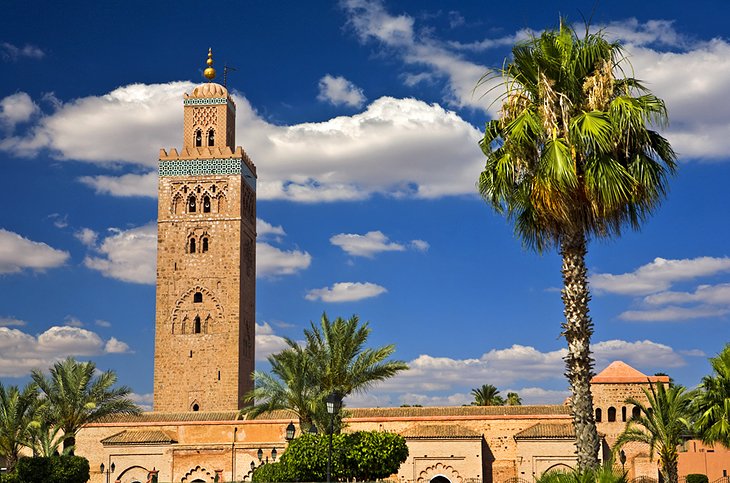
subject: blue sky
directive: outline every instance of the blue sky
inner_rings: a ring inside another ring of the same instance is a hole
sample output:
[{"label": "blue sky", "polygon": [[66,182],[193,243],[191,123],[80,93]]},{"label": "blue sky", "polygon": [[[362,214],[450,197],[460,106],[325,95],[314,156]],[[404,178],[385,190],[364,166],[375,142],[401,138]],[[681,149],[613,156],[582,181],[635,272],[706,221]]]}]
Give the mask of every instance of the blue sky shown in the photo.
[{"label": "blue sky", "polygon": [[667,200],[640,232],[590,244],[587,262],[590,270],[597,370],[619,358],[648,374],[663,371],[690,387],[709,371],[707,360],[729,342],[730,266],[726,184],[730,174],[730,116],[725,100],[730,87],[730,6],[723,2],[651,5],[646,2],[530,2],[344,2],[71,2],[8,2],[0,21],[0,160],[4,190],[0,230],[0,379],[6,384],[25,384],[30,370],[69,355],[95,361],[101,369],[114,369],[144,405],[152,401],[157,157],[160,148],[182,147],[182,94],[201,82],[207,48],[212,46],[220,83],[223,64],[233,67],[227,81],[237,103],[237,139],[258,167],[257,367],[266,370],[265,356],[283,347],[283,336],[299,339],[305,326],[326,311],[330,317],[358,315],[372,326],[371,344],[396,344],[396,357],[409,362],[412,370],[349,401],[351,405],[458,404],[470,402],[469,390],[486,383],[521,394],[526,403],[561,402],[567,394],[563,375],[559,257],[554,253],[539,255],[523,250],[511,227],[475,194],[475,183],[484,161],[477,145],[483,125],[499,108],[473,88],[481,75],[500,65],[515,41],[557,24],[560,13],[581,28],[583,15],[610,37],[623,40],[635,74],[667,102],[672,124],[663,131],[680,155],[680,169]]}]

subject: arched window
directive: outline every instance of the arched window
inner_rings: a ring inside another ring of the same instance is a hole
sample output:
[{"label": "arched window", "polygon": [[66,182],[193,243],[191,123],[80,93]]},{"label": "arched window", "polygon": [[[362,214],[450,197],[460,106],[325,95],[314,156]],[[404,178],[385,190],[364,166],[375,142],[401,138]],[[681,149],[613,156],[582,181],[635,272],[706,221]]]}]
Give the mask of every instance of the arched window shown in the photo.
[{"label": "arched window", "polygon": [[194,321],[194,326],[193,333],[195,334],[199,334],[201,331],[201,321],[199,316],[196,316],[195,320]]},{"label": "arched window", "polygon": [[205,236],[202,240],[202,252],[204,253],[208,251],[208,238],[206,237]]},{"label": "arched window", "polygon": [[600,408],[596,408],[595,413],[595,421],[598,422],[602,422],[602,411]]},{"label": "arched window", "polygon": [[622,417],[622,422],[626,422],[627,418],[627,410],[625,406],[624,405],[621,409]]},{"label": "arched window", "polygon": [[195,402],[192,406],[192,410],[196,412],[200,409],[198,404],[196,403]]},{"label": "arched window", "polygon": [[195,146],[198,147],[202,147],[202,132],[199,128],[195,133]]},{"label": "arched window", "polygon": [[208,131],[208,146],[210,146],[210,147],[214,146],[214,130],[212,129]]},{"label": "arched window", "polygon": [[193,302],[196,303],[202,303],[203,299],[202,293],[200,292],[196,292],[194,295]]},{"label": "arched window", "polygon": [[203,198],[203,212],[206,213],[210,213],[211,209],[211,202],[209,196],[205,195]]},{"label": "arched window", "polygon": [[634,406],[632,409],[632,419],[639,419],[641,415],[641,411],[639,407],[638,406]]},{"label": "arched window", "polygon": [[616,420],[616,409],[613,407],[609,407],[608,409],[607,416],[608,422],[615,422]]},{"label": "arched window", "polygon": [[191,238],[189,241],[189,253],[191,253],[191,254],[196,252],[196,243],[194,238]]},{"label": "arched window", "polygon": [[188,212],[191,213],[195,213],[196,211],[196,201],[195,196],[190,196],[188,200]]}]

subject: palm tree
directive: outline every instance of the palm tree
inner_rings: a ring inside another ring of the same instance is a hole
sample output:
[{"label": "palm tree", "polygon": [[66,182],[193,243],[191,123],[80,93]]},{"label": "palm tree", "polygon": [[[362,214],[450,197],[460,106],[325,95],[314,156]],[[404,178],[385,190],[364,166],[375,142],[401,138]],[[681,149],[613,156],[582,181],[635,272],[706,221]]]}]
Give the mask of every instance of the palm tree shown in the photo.
[{"label": "palm tree", "polygon": [[499,394],[500,391],[494,386],[490,384],[485,384],[478,388],[472,389],[471,393],[474,397],[474,401],[471,405],[482,406],[500,406],[504,404],[504,399]]},{"label": "palm tree", "polygon": [[521,398],[518,393],[512,392],[508,392],[507,394],[506,405],[514,406],[521,405],[522,405],[522,401]]},{"label": "palm tree", "polygon": [[[481,146],[487,160],[478,182],[479,193],[495,210],[514,222],[516,234],[526,246],[539,252],[556,247],[562,256],[564,321],[561,327],[569,348],[564,362],[572,394],[570,401],[576,437],[578,468],[597,468],[599,440],[595,425],[590,382],[594,370],[589,341],[594,328],[588,309],[589,293],[585,258],[587,242],[591,239],[618,236],[626,225],[637,229],[659,204],[667,190],[667,176],[675,171],[675,153],[663,137],[646,126],[650,123],[665,124],[667,117],[664,102],[650,93],[634,78],[615,78],[622,56],[620,43],[606,41],[600,33],[579,36],[562,22],[559,29],[545,31],[538,37],[516,44],[512,51],[513,57],[498,72],[504,79],[505,92],[499,118],[487,123]],[[493,80],[493,75],[482,78],[480,85]]]},{"label": "palm tree", "polygon": [[696,397],[693,403],[693,411],[695,415],[695,424],[694,428],[704,442],[711,444],[717,442],[730,449],[730,344],[727,344],[717,356],[710,359],[714,374],[703,377]]},{"label": "palm tree", "polygon": [[8,468],[12,469],[18,461],[21,448],[29,446],[31,439],[31,427],[35,419],[37,406],[37,389],[31,384],[27,385],[21,392],[17,386],[4,387],[0,381],[0,455],[5,457]]},{"label": "palm tree", "polygon": [[622,446],[629,442],[639,442],[649,445],[650,458],[653,458],[654,452],[658,453],[663,479],[668,483],[678,483],[678,447],[683,441],[683,436],[687,435],[690,427],[689,420],[692,393],[686,392],[684,387],[677,385],[672,385],[667,388],[660,383],[656,385],[650,385],[650,391],[642,387],[647,403],[634,398],[628,398],[625,402],[639,408],[639,417],[630,419],[624,431],[617,438],[614,452],[619,451]]},{"label": "palm tree", "polygon": [[78,362],[70,357],[62,361],[56,362],[50,370],[50,379],[38,370],[32,371],[31,377],[40,390],[43,403],[47,405],[48,415],[54,426],[60,427],[64,434],[63,447],[65,451],[74,446],[76,433],[85,425],[111,415],[120,414],[139,414],[141,409],[128,397],[132,390],[126,386],[113,388],[117,380],[116,374],[112,371],[105,371],[94,377],[96,367],[93,362]]}]

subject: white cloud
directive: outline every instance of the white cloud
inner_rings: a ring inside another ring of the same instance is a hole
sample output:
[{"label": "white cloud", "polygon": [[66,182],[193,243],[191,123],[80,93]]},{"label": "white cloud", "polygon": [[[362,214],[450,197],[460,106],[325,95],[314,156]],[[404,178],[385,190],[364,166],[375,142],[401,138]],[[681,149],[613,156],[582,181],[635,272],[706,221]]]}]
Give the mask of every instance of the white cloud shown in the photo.
[{"label": "white cloud", "polygon": [[153,407],[154,393],[149,393],[143,394],[131,393],[128,397],[134,402],[144,411],[152,411]]},{"label": "white cloud", "polygon": [[286,234],[282,226],[274,226],[267,222],[257,217],[256,222],[256,229],[258,238],[263,238],[272,235],[277,238],[285,236]]},{"label": "white cloud", "polygon": [[359,282],[337,282],[330,287],[326,287],[310,290],[305,297],[306,299],[312,301],[320,300],[324,302],[345,302],[356,301],[377,296],[388,291],[387,289],[379,285],[368,282],[363,283]]},{"label": "white cloud", "polygon": [[257,277],[271,277],[295,274],[309,267],[312,259],[311,255],[305,251],[295,250],[283,250],[264,242],[258,242],[256,245],[256,265]]},{"label": "white cloud", "polygon": [[126,230],[114,228],[109,229],[110,235],[105,238],[95,250],[99,256],[87,256],[84,261],[85,266],[98,271],[107,277],[127,282],[146,284],[154,284],[156,279],[157,226],[153,222],[143,226]]},{"label": "white cloud", "polygon": [[98,237],[98,233],[88,228],[82,228],[74,233],[74,237],[78,239],[84,246],[91,247],[95,247]]},{"label": "white cloud", "polygon": [[590,286],[598,291],[628,295],[646,295],[666,290],[674,283],[730,271],[730,257],[700,257],[692,259],[669,260],[657,257],[653,262],[642,266],[633,272],[616,275],[612,274],[597,274],[590,277]]},{"label": "white cloud", "polygon": [[644,298],[644,302],[650,305],[679,304],[696,302],[709,304],[730,306],[730,282],[716,285],[701,285],[693,292],[676,292],[670,291],[657,293]]},{"label": "white cloud", "polygon": [[74,327],[82,327],[85,325],[84,324],[81,320],[76,317],[72,315],[67,315],[64,319],[64,324],[65,326]]},{"label": "white cloud", "polygon": [[61,229],[68,227],[68,214],[62,215],[58,213],[53,213],[47,216],[51,219],[55,227]]},{"label": "white cloud", "polygon": [[46,55],[39,47],[28,44],[22,47],[17,46],[3,41],[0,45],[0,56],[3,60],[10,61],[16,61],[24,57],[34,59],[40,59]]},{"label": "white cloud", "polygon": [[387,251],[405,251],[405,245],[391,241],[380,231],[370,231],[364,235],[343,233],[332,236],[329,241],[334,245],[337,246],[350,255],[372,258],[375,254]]},{"label": "white cloud", "polygon": [[428,249],[430,248],[430,244],[424,240],[420,240],[416,239],[417,240],[412,240],[409,245],[414,249],[418,251],[424,252],[429,250]]},{"label": "white cloud", "polygon": [[65,251],[55,249],[44,243],[32,241],[22,237],[15,233],[0,228],[0,274],[17,273],[24,269],[43,270],[58,267],[64,264],[69,259],[69,253]]},{"label": "white cloud", "polygon": [[127,344],[119,340],[112,336],[105,344],[105,353],[112,353],[116,354],[129,352],[130,348]]},{"label": "white cloud", "polygon": [[38,106],[34,103],[29,95],[23,91],[10,95],[0,100],[0,128],[12,131],[17,124],[29,121],[35,115],[40,111]]},{"label": "white cloud", "polygon": [[317,97],[320,101],[328,102],[336,106],[345,105],[351,107],[361,107],[364,103],[366,99],[361,88],[358,87],[350,81],[341,76],[335,77],[329,74],[327,74],[319,80],[319,93]]},{"label": "white cloud", "polygon": [[144,174],[137,174],[129,173],[124,175],[118,176],[99,175],[95,176],[84,176],[79,178],[80,182],[94,189],[95,193],[123,197],[157,197],[158,179],[157,171],[151,171]]},{"label": "white cloud", "polygon": [[275,334],[273,329],[268,322],[264,322],[261,324],[256,323],[256,360],[261,361],[266,360],[268,356],[279,352],[288,347],[288,346],[284,338]]},{"label": "white cloud", "polygon": [[0,317],[0,327],[23,326],[27,325],[28,324],[24,321],[13,317]]},{"label": "white cloud", "polygon": [[647,368],[655,368],[659,369],[683,366],[686,363],[679,353],[672,348],[666,345],[647,340],[631,342],[620,340],[609,340],[593,344],[592,348],[596,362],[597,367],[606,366],[611,362],[615,360],[622,360],[632,365]]},{"label": "white cloud", "polygon": [[98,326],[101,327],[108,328],[112,326],[112,324],[108,321],[100,319],[96,319],[94,323]]},{"label": "white cloud", "polygon": [[642,310],[628,310],[621,313],[618,318],[625,320],[647,322],[662,321],[681,321],[701,318],[720,317],[730,313],[730,308],[721,308],[708,306],[688,307],[669,306],[658,309]]},{"label": "white cloud", "polygon": [[32,369],[45,369],[56,361],[71,356],[81,356],[85,357],[117,352],[119,347],[127,345],[113,338],[105,343],[96,333],[82,328],[66,326],[53,326],[36,337],[17,329],[0,327],[0,377],[21,377],[29,374]]}]

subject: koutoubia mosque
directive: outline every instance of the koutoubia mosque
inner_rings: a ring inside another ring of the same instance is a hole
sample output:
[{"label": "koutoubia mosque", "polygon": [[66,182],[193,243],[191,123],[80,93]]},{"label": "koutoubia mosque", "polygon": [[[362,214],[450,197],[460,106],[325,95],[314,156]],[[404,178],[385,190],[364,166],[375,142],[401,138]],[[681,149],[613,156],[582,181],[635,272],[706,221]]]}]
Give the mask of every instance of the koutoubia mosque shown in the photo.
[{"label": "koutoubia mosque", "polygon": [[[154,364],[154,410],[138,416],[121,416],[84,427],[76,438],[76,453],[89,459],[92,483],[145,483],[155,474],[160,482],[202,482],[251,480],[252,468],[283,453],[287,445],[287,426],[297,418],[287,411],[277,411],[249,420],[239,414],[243,395],[251,389],[255,355],[255,311],[256,167],[241,146],[235,146],[236,105],[225,87],[215,82],[210,51],[205,75],[208,81],[181,95],[184,107],[182,149],[160,150],[159,167],[155,353]],[[535,406],[350,408],[347,431],[370,430],[394,432],[405,436],[410,456],[392,479],[404,483],[529,483],[548,470],[573,468],[576,460],[571,416],[567,405],[539,405]],[[596,423],[602,442],[601,457],[608,458],[615,440],[636,410],[623,402],[628,397],[641,398],[649,383],[669,383],[667,376],[648,376],[617,360],[592,379]],[[730,472],[730,452],[689,441],[680,454],[680,474],[705,473],[713,481]],[[631,444],[625,447],[625,467],[629,477],[659,479],[657,460],[650,460],[647,446]]]}]

